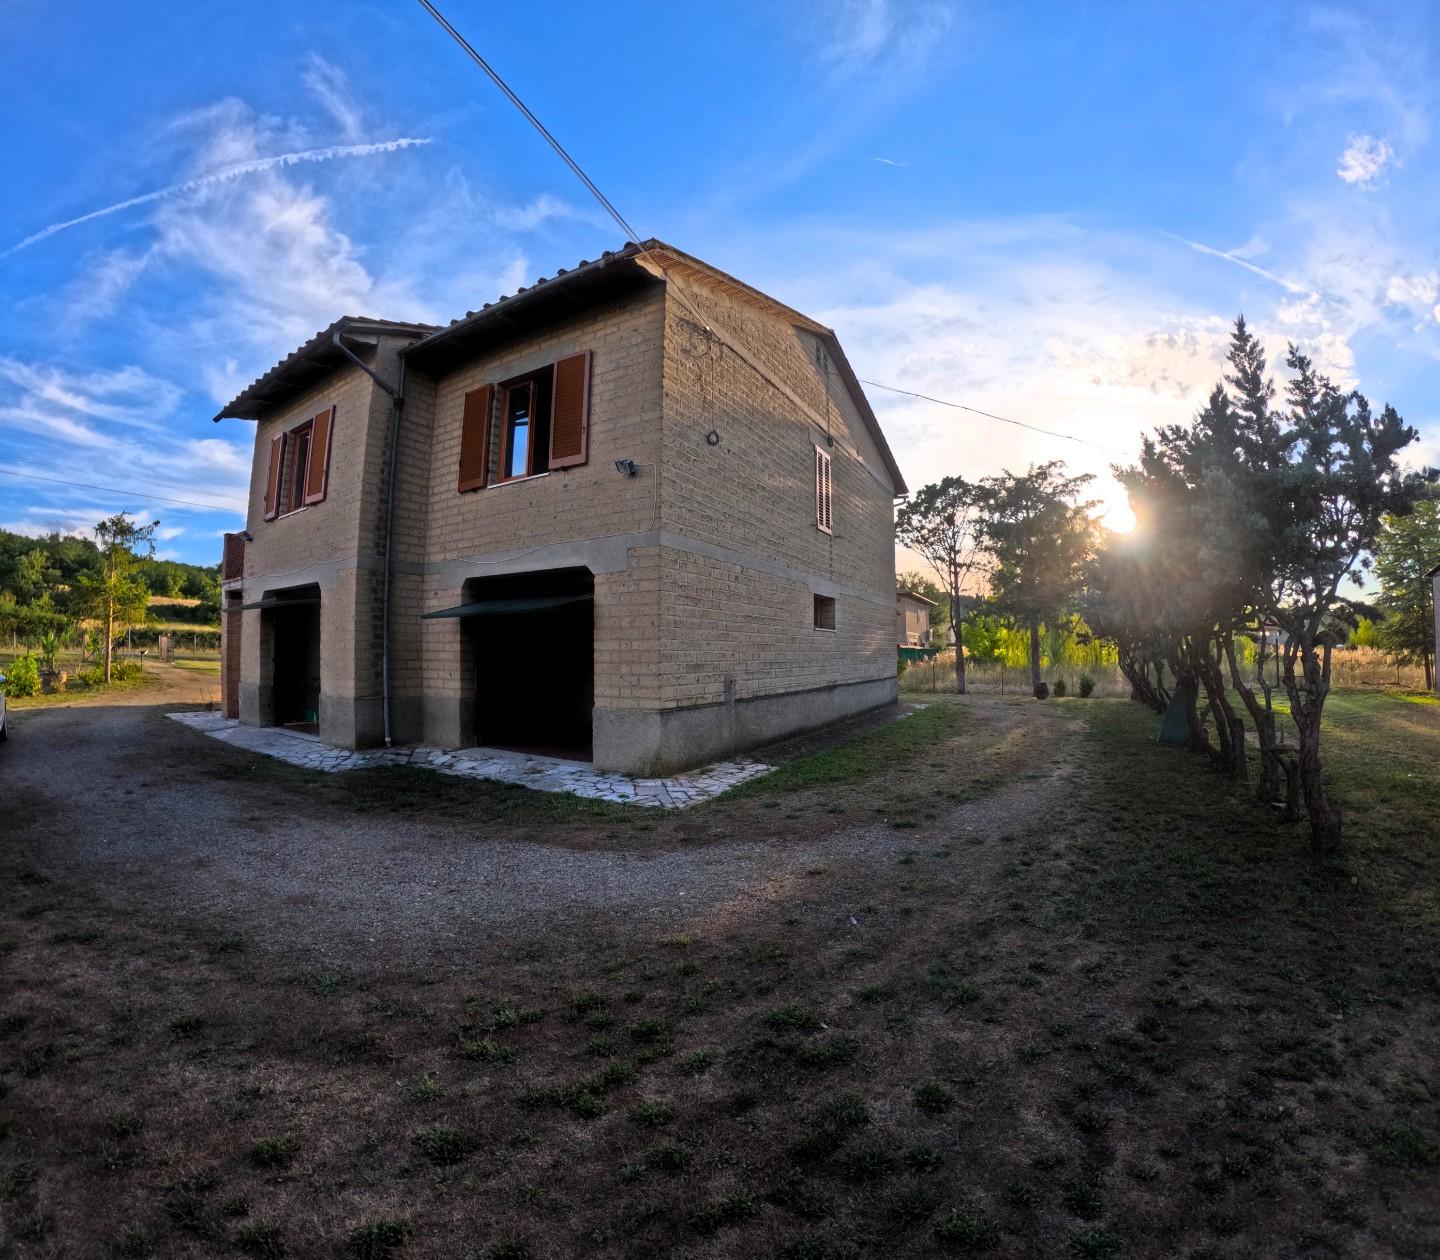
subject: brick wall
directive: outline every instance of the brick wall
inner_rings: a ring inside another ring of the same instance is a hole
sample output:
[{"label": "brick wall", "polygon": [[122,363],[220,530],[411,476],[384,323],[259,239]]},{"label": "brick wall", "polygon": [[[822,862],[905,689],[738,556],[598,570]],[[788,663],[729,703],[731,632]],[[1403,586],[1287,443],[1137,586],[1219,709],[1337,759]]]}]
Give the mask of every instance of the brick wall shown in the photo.
[{"label": "brick wall", "polygon": [[[667,305],[662,526],[715,551],[706,555],[667,546],[662,557],[661,608],[662,704],[683,706],[722,700],[726,675],[733,675],[738,699],[890,677],[894,675],[893,487],[873,441],[818,338],[767,312],[698,285],[684,285],[685,303],[672,294]],[[817,444],[832,457],[833,533],[816,528],[814,499],[814,452]],[[814,594],[837,599],[835,632],[814,629]],[[766,376],[800,398],[803,410]]]},{"label": "brick wall", "polygon": [[[377,703],[380,695],[381,579],[384,533],[385,452],[391,408],[390,398],[356,366],[340,367],[257,425],[250,491],[244,589],[246,602],[257,600],[266,592],[314,582],[322,588],[321,693],[331,699]],[[335,409],[330,441],[326,499],[266,522],[264,502],[272,439],[332,405]],[[261,611],[242,614],[240,678],[249,687],[269,685],[269,644],[261,639]],[[398,338],[382,338],[368,365],[385,379],[394,380],[398,370],[397,350],[407,342]]]},{"label": "brick wall", "polygon": [[[401,619],[422,627],[422,674],[405,673],[405,686],[429,696],[457,699],[474,688],[461,667],[459,628],[452,620],[419,621],[419,613],[459,603],[463,580],[508,571],[554,567],[555,559],[540,554],[546,547],[643,532],[654,528],[658,508],[662,346],[665,312],[663,292],[658,286],[483,352],[434,381],[412,372],[409,390],[413,407],[411,438],[428,435],[428,481],[422,549],[426,574],[408,587]],[[498,384],[586,350],[591,352],[589,455],[585,464],[462,494],[457,488],[464,394],[485,384]],[[595,704],[614,708],[656,703],[657,696],[658,557],[654,550],[635,550],[624,573],[600,573],[595,580]],[[642,466],[634,479],[620,476],[613,463],[624,457]]]}]

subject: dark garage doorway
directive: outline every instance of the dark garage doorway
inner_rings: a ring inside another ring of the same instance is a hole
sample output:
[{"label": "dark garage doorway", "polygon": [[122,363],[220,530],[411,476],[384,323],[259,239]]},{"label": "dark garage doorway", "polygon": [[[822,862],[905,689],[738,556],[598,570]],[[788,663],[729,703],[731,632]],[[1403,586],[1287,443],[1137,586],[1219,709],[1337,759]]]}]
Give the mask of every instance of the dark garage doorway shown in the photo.
[{"label": "dark garage doorway", "polygon": [[302,731],[318,732],[321,685],[321,600],[318,586],[308,586],[267,593],[262,603],[262,616],[267,620],[272,654],[272,686],[273,724]]},{"label": "dark garage doorway", "polygon": [[592,715],[594,700],[594,624],[593,575],[587,569],[566,569],[471,580],[463,587],[463,605],[427,616],[456,616],[462,619],[463,652],[474,671],[474,737],[479,745],[576,760],[592,760]]}]

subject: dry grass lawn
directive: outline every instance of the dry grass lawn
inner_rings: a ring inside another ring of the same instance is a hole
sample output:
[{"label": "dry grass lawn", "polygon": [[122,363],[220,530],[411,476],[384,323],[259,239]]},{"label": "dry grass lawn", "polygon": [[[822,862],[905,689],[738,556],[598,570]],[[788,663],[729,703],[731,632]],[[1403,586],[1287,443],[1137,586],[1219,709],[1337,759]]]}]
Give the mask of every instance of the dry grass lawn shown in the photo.
[{"label": "dry grass lawn", "polygon": [[865,823],[901,838],[880,874],[820,862],[745,914],[699,915],[681,931],[656,931],[640,916],[600,926],[554,919],[426,965],[377,957],[345,970],[315,969],[263,921],[223,934],[202,919],[140,914],[78,869],[57,875],[20,829],[0,842],[0,1115],[0,1249],[19,1256],[454,1258],[1039,1256],[1044,1257],[1429,1257],[1440,1253],[1440,782],[1440,706],[1402,695],[1337,696],[1331,770],[1350,812],[1351,851],[1340,866],[1316,867],[1300,832],[1280,827],[1191,756],[1152,744],[1154,717],[1124,701],[949,699],[682,815],[651,815],[425,776],[379,773],[321,780],[284,767],[217,761],[216,782],[260,776],[279,810],[473,818],[476,838],[657,850],[763,836],[781,847]]}]

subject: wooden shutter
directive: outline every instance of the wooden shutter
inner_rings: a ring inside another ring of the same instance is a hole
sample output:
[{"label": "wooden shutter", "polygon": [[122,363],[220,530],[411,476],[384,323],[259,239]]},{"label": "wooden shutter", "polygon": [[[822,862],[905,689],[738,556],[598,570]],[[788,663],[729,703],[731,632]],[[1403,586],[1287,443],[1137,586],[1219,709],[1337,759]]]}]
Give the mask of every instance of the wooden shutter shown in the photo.
[{"label": "wooden shutter", "polygon": [[222,567],[222,580],[228,581],[242,578],[244,569],[244,540],[241,534],[227,532],[224,536]]},{"label": "wooden shutter", "polygon": [[591,370],[591,352],[586,351],[558,361],[554,367],[549,463],[551,469],[584,464],[588,458],[589,391]]},{"label": "wooden shutter", "polygon": [[264,520],[272,520],[277,516],[279,508],[279,485],[283,464],[285,434],[281,433],[272,439],[264,505]]},{"label": "wooden shutter", "polygon": [[815,507],[817,528],[827,533],[832,533],[832,500],[831,459],[830,455],[817,446],[815,450]]},{"label": "wooden shutter", "polygon": [[303,503],[308,506],[325,500],[328,481],[328,467],[335,410],[333,406],[314,416],[312,423],[307,466],[304,472]]},{"label": "wooden shutter", "polygon": [[487,384],[477,389],[467,392],[464,397],[458,484],[458,490],[465,493],[486,486],[489,461],[489,444],[495,386]]}]

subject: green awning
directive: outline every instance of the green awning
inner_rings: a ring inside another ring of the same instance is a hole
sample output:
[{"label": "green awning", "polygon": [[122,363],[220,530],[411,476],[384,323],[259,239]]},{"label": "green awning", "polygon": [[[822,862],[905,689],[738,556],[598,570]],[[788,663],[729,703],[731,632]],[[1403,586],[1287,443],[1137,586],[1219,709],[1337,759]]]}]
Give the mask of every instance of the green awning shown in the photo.
[{"label": "green awning", "polygon": [[224,605],[224,611],[245,611],[286,607],[297,607],[321,604],[321,596],[311,596],[298,598],[265,597],[258,601],[243,604],[238,606],[230,605]]},{"label": "green awning", "polygon": [[593,594],[572,594],[567,595],[524,597],[484,600],[424,614],[421,619],[462,618],[534,612],[592,603]]}]

